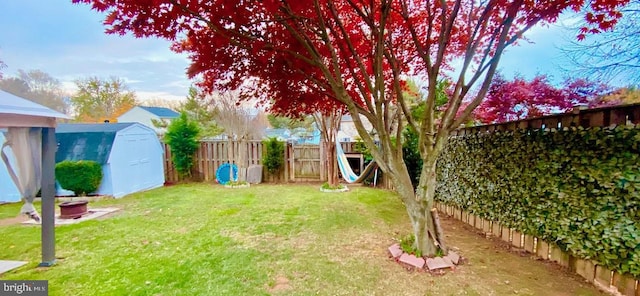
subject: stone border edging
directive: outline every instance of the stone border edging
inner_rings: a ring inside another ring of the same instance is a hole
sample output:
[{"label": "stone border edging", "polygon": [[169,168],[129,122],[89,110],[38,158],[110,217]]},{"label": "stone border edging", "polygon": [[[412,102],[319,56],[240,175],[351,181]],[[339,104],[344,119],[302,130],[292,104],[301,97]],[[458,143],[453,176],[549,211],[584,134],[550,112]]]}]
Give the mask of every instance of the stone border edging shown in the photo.
[{"label": "stone border edging", "polygon": [[462,263],[463,258],[454,251],[449,251],[447,255],[441,257],[427,258],[417,257],[413,254],[405,253],[401,248],[399,243],[396,243],[387,248],[390,255],[395,261],[411,268],[428,271],[432,273],[439,272],[444,272],[449,269],[454,270],[456,266]]}]

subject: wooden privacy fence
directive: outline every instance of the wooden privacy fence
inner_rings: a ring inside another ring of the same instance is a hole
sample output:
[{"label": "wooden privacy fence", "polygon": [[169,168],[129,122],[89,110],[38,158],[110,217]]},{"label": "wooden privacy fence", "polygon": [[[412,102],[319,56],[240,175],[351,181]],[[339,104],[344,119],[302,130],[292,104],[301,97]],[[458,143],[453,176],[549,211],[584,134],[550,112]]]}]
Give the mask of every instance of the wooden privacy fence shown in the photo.
[{"label": "wooden privacy fence", "polygon": [[456,130],[451,133],[452,136],[486,132],[501,131],[523,129],[555,128],[557,129],[567,127],[581,127],[585,128],[592,127],[605,127],[615,125],[636,124],[640,124],[640,104],[632,104],[630,105],[625,105],[588,109],[582,109],[577,107],[571,112],[563,114],[545,116],[517,121],[463,128]]},{"label": "wooden privacy fence", "polygon": [[482,232],[487,236],[493,236],[498,239],[500,239],[514,247],[525,251],[542,259],[552,261],[576,273],[592,284],[603,290],[615,295],[634,296],[640,295],[640,287],[637,280],[630,276],[607,268],[595,261],[582,259],[573,256],[556,245],[552,243],[548,243],[541,239],[534,236],[524,234],[516,229],[507,227],[498,222],[481,218],[469,212],[462,210],[457,207],[436,202],[436,207],[439,211],[452,217],[466,223]]},{"label": "wooden privacy fence", "polygon": [[[640,124],[640,104],[634,104],[582,110],[577,107],[570,113],[540,117],[518,121],[464,128],[453,131],[452,136],[486,132],[534,128],[559,128],[575,126],[586,127],[608,126],[626,124]],[[262,164],[262,159],[265,149],[261,141],[202,141],[196,153],[194,171],[196,179],[207,181],[215,181],[215,174],[219,166],[224,163],[229,162],[230,156],[234,156],[236,163],[240,159],[236,156],[245,155],[244,165]],[[285,166],[278,176],[270,176],[264,181],[284,181],[288,182],[307,181],[326,181],[326,166],[323,145],[294,145],[287,143],[285,150]],[[164,166],[165,170],[165,181],[170,182],[180,181],[171,161],[171,152],[168,145],[164,144],[165,154]],[[343,150],[347,153],[356,152],[354,143],[341,143]],[[264,170],[262,176],[268,176]]]},{"label": "wooden privacy fence", "polygon": [[324,166],[324,162],[322,145],[301,145],[295,146],[291,145],[287,145],[289,152],[287,156],[289,158],[287,162],[290,176],[288,179],[292,181],[321,181],[326,180]]},{"label": "wooden privacy fence", "polygon": [[[194,157],[194,166],[192,173],[194,179],[209,182],[215,181],[217,169],[223,164],[228,163],[232,156],[235,163],[243,162],[242,166],[247,167],[251,165],[261,165],[263,156],[266,149],[261,141],[251,140],[253,141],[202,141]],[[326,166],[323,145],[293,145],[289,142],[285,147],[284,156],[285,164],[283,169],[275,176],[271,176],[263,168],[263,181],[270,182],[305,182],[326,181]],[[165,178],[166,182],[174,183],[181,180],[171,160],[171,151],[169,146],[164,142],[165,157],[164,162]],[[341,143],[344,151],[354,151],[353,143]]]},{"label": "wooden privacy fence", "polygon": [[[209,181],[215,181],[215,175],[217,170],[222,164],[227,163],[233,158],[232,162],[244,167],[251,165],[258,165],[262,164],[262,157],[264,148],[262,143],[258,141],[202,141],[194,156],[194,166],[192,170],[192,175],[196,180]],[[178,182],[180,179],[171,159],[171,150],[168,144],[164,143],[165,159],[164,157],[165,180],[168,182]],[[241,165],[240,162],[245,163]]]}]

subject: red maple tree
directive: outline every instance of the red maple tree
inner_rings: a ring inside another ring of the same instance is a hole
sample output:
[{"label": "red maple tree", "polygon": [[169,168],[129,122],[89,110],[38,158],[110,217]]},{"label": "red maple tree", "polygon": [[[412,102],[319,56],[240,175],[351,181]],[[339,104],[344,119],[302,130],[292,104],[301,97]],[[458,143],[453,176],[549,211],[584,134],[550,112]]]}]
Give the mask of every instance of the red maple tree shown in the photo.
[{"label": "red maple tree", "polygon": [[[580,11],[586,3],[582,0],[560,1],[491,0],[487,1],[459,0],[424,1],[414,0],[278,0],[251,1],[219,0],[72,0],[92,4],[93,8],[107,14],[105,22],[108,33],[123,34],[130,32],[139,37],[153,36],[172,40],[174,51],[188,53],[192,63],[188,70],[189,77],[202,77],[201,85],[205,90],[240,89],[244,95],[260,99],[282,113],[293,115],[318,110],[330,110],[336,107],[344,108],[351,114],[360,137],[382,170],[391,180],[405,205],[412,223],[415,240],[414,247],[426,255],[434,255],[439,248],[446,252],[446,247],[436,219],[432,215],[436,183],[436,159],[446,143],[449,133],[460,125],[480,103],[486,94],[505,47],[513,44],[528,30],[537,24],[555,22],[560,13],[569,9]],[[424,160],[419,184],[415,193],[403,158],[400,131],[408,124],[419,136],[420,153]],[[420,77],[428,89],[424,111],[419,121],[414,118],[403,95],[403,80],[407,77]],[[453,81],[452,94],[445,110],[436,116],[436,86],[440,77],[450,69],[453,61],[461,65]],[[596,23],[615,22],[617,9],[628,1],[589,1],[588,12],[602,19]],[[480,86],[459,117],[455,116],[474,85]],[[375,139],[365,128],[360,117],[368,118],[376,132]]]},{"label": "red maple tree", "polygon": [[486,124],[520,120],[558,113],[569,112],[575,105],[588,105],[598,97],[610,89],[606,84],[596,82],[584,79],[567,79],[561,88],[553,86],[546,75],[538,75],[529,81],[521,77],[516,77],[510,81],[506,80],[502,75],[495,75],[485,99],[474,112],[475,119],[481,123]]}]

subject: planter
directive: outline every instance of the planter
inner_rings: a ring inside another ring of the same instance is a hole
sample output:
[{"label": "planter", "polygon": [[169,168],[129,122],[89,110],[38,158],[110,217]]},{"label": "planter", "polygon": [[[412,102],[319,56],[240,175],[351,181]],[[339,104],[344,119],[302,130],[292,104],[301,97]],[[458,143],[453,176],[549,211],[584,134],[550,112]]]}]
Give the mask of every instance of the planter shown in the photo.
[{"label": "planter", "polygon": [[61,214],[60,215],[60,219],[74,219],[79,218],[87,213],[87,207],[88,201],[83,200],[81,201],[70,201],[59,204]]}]

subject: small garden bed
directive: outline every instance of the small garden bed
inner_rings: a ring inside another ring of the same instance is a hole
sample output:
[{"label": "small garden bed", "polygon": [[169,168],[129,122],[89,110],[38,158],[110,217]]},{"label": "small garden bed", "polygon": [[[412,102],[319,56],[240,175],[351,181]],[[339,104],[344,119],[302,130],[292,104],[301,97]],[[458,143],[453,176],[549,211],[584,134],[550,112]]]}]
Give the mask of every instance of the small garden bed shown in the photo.
[{"label": "small garden bed", "polygon": [[349,191],[349,189],[346,185],[340,184],[339,184],[336,186],[331,186],[327,183],[325,183],[320,187],[320,191],[323,192],[335,193],[336,192],[345,192]]},{"label": "small garden bed", "polygon": [[251,184],[245,181],[230,181],[225,184],[224,185],[225,188],[249,188]]}]

